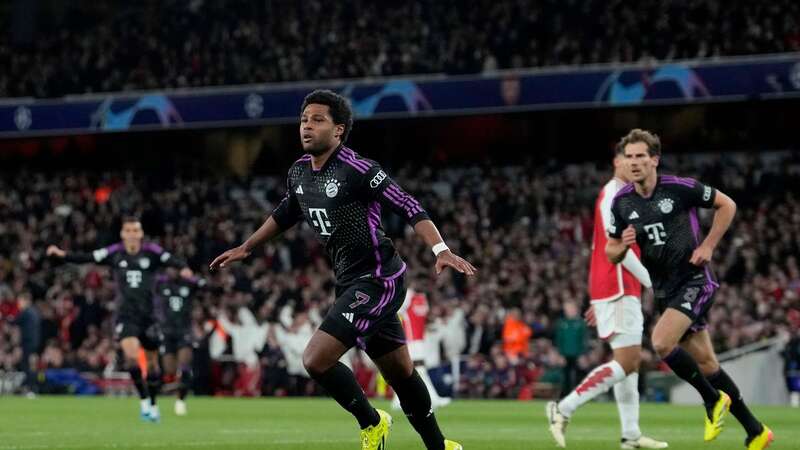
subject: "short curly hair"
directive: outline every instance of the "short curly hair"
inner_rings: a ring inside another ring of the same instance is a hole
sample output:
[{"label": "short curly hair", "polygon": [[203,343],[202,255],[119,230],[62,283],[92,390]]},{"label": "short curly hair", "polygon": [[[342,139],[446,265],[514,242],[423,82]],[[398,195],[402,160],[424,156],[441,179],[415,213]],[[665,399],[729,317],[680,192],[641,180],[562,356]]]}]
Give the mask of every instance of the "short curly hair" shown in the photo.
[{"label": "short curly hair", "polygon": [[646,144],[648,148],[648,154],[651,156],[661,156],[661,143],[658,135],[650,131],[637,128],[631,130],[626,136],[622,137],[616,147],[616,151],[620,153],[624,153],[624,149],[626,145],[636,143],[642,142]]},{"label": "short curly hair", "polygon": [[353,125],[353,112],[349,100],[345,97],[330,90],[319,89],[313,91],[306,96],[301,107],[301,114],[309,104],[319,104],[328,106],[331,115],[335,125],[344,124],[344,131],[341,137],[342,144],[347,140]]}]

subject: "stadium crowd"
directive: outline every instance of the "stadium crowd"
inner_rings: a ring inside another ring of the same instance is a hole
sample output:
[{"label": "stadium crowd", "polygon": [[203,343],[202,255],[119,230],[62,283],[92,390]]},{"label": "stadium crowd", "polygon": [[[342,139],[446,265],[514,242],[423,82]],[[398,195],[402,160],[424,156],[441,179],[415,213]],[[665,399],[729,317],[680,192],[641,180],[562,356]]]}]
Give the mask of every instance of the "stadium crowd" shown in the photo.
[{"label": "stadium crowd", "polygon": [[[285,186],[282,177],[257,177],[243,182],[231,178],[179,177],[168,181],[142,173],[26,173],[4,173],[0,183],[0,371],[23,367],[26,357],[34,374],[53,368],[69,368],[101,378],[112,370],[117,359],[112,341],[115,286],[105,268],[91,265],[58,265],[44,257],[45,246],[55,243],[67,249],[89,250],[118,241],[120,216],[137,212],[149,237],[184,258],[210,285],[196,294],[193,316],[197,359],[206,360],[209,376],[198,375],[207,392],[247,395],[299,395],[317,392],[301,365],[302,348],[331,303],[334,282],[323,250],[306,226],[296,227],[239,266],[209,274],[207,263],[220,252],[245,240],[281,197]],[[395,178],[428,209],[452,248],[475,263],[480,275],[470,280],[449,271],[437,278],[432,275],[433,257],[397,216],[385,215],[384,224],[410,269],[408,280],[414,289],[426,293],[432,306],[429,322],[431,368],[461,359],[458,395],[480,397],[521,397],[544,394],[539,387],[560,385],[565,360],[558,330],[567,303],[586,308],[586,286],[594,201],[611,169],[589,163],[567,165],[450,168],[394,171]],[[800,329],[800,201],[800,153],[685,157],[668,159],[667,171],[694,176],[727,192],[740,206],[735,223],[716,252],[714,266],[722,283],[710,321],[717,350],[722,351]],[[608,355],[601,344],[590,340],[579,349],[578,368],[586,371]],[[351,362],[364,387],[375,388],[371,369],[357,355]],[[652,324],[653,302],[649,293],[642,302],[646,313],[646,337]],[[34,309],[37,319],[32,326],[20,310]],[[648,352],[645,364],[654,369],[659,363]]]},{"label": "stadium crowd", "polygon": [[70,94],[145,89],[230,85],[252,83],[436,73],[465,74],[512,68],[682,59],[800,51],[800,4],[790,0],[763,2],[707,0],[688,2],[583,0],[571,2],[520,0],[476,0],[467,9],[457,0],[420,0],[412,2],[372,2],[361,0],[328,4],[317,0],[299,3],[290,0],[172,1],[159,2],[108,2],[65,4],[46,15],[44,7],[38,27],[32,17],[0,17],[8,30],[26,30],[0,40],[0,97],[58,97]]}]

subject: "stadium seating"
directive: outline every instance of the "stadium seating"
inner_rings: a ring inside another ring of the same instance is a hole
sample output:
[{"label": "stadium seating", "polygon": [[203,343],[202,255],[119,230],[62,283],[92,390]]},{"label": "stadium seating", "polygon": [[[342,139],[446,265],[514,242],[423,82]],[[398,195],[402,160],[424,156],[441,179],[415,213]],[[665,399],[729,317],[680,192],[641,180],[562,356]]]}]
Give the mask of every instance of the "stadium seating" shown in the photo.
[{"label": "stadium seating", "polygon": [[[231,307],[247,306],[259,321],[277,322],[283,306],[293,303],[295,311],[307,310],[312,321],[329,308],[333,279],[322,250],[307,228],[297,227],[253,257],[251,262],[222,272],[208,273],[207,264],[216,254],[242,241],[259,224],[284,193],[281,177],[259,177],[244,181],[222,178],[182,176],[166,183],[141,173],[25,173],[0,177],[0,248],[7,249],[0,253],[0,308],[6,318],[16,315],[16,297],[30,291],[42,317],[42,345],[35,362],[39,370],[69,368],[100,375],[115,356],[111,341],[114,288],[104,269],[93,266],[55,265],[43,256],[47,244],[56,243],[70,249],[91,250],[118,240],[118,219],[124,212],[139,211],[149,237],[190,260],[190,265],[211,282],[211,288],[198,294],[195,316],[195,336],[207,336],[206,324]],[[464,354],[465,364],[460,384],[461,396],[516,397],[546,391],[557,380],[562,360],[551,344],[552,330],[565,300],[585,301],[593,200],[610,171],[589,163],[546,170],[540,167],[452,168],[444,171],[398,170],[395,177],[426,206],[452,247],[472,261],[480,269],[480,280],[466,280],[449,272],[436,280],[431,274],[432,257],[396,217],[384,216],[384,224],[411,269],[410,275],[432,301],[432,324],[464,320],[460,347],[448,351]],[[722,283],[712,314],[712,336],[719,351],[755,342],[789,329],[792,316],[787,311],[800,308],[799,231],[798,154],[779,154],[769,166],[751,157],[717,159],[685,157],[668,166],[677,173],[696,176],[730,194],[739,204],[737,219],[715,255],[715,269]],[[511,362],[502,351],[501,332],[507,309],[521,307],[521,318],[534,331],[530,355]],[[0,368],[9,370],[20,363],[19,331],[7,322],[0,322]],[[274,372],[281,358],[280,345],[272,340],[261,357],[273,380],[290,380]],[[598,345],[580,360],[583,367],[589,368],[605,355]],[[643,303],[647,317],[652,318],[653,303],[647,294]],[[485,337],[472,341],[478,328]],[[464,314],[462,319],[453,319],[457,310]],[[271,386],[272,393],[287,386]]]},{"label": "stadium seating", "polygon": [[705,0],[675,3],[650,0],[612,2],[588,0],[578,2],[490,0],[473,1],[470,8],[459,8],[460,0],[424,0],[413,2],[371,2],[362,0],[330,4],[317,1],[299,3],[288,0],[264,2],[234,1],[159,2],[158,6],[145,2],[72,2],[77,5],[46,9],[34,17],[0,17],[0,23],[9,23],[8,29],[21,30],[0,42],[0,97],[59,97],[67,94],[270,82],[435,73],[476,73],[498,69],[565,65],[683,59],[800,51],[800,6],[793,0],[775,0],[768,2]]}]

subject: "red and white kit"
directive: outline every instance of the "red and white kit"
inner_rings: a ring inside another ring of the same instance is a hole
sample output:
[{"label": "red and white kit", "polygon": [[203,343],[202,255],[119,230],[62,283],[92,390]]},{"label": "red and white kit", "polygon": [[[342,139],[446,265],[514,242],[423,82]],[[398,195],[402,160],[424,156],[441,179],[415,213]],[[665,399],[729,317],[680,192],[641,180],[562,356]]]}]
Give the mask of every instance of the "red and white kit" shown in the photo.
[{"label": "red and white kit", "polygon": [[427,298],[425,294],[408,289],[405,301],[399,312],[407,341],[407,344],[412,361],[421,361],[425,359],[425,346],[424,341],[429,307]]},{"label": "red and white kit", "polygon": [[626,183],[615,177],[603,187],[598,196],[595,206],[593,241],[589,275],[590,297],[597,321],[598,336],[609,341],[612,348],[618,348],[641,344],[643,329],[643,318],[640,301],[642,285],[650,288],[651,284],[648,272],[639,260],[640,250],[637,246],[632,247],[621,264],[612,264],[604,252],[608,240],[607,231],[614,226],[611,214],[611,205],[616,194]]}]

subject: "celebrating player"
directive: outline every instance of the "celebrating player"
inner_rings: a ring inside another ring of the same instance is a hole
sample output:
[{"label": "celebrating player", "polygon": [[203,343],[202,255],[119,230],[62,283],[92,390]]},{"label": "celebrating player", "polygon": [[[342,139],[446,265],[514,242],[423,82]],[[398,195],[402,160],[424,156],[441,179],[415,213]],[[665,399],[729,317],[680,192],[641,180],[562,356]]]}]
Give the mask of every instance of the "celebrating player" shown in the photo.
[{"label": "celebrating player", "polygon": [[[661,315],[652,333],[652,342],[655,350],[677,375],[693,386],[701,396],[706,409],[704,440],[711,441],[722,431],[723,419],[729,409],[743,426],[747,434],[745,445],[749,450],[766,448],[773,439],[772,431],[756,419],[746,406],[736,384],[719,365],[706,327],[708,313],[719,285],[710,267],[713,251],[732,222],[736,209],[735,203],[725,194],[693,179],[657,175],[662,146],[657,135],[640,129],[634,129],[620,141],[631,183],[619,191],[613,201],[606,254],[612,263],[620,263],[633,245],[638,244],[642,250],[642,261],[652,277],[656,303]],[[714,218],[708,236],[702,239],[697,208],[714,208]]]},{"label": "celebrating player", "polygon": [[[161,375],[158,362],[158,352],[160,333],[153,314],[153,289],[157,271],[163,266],[179,268],[181,276],[187,278],[193,275],[185,262],[153,243],[145,243],[143,229],[139,219],[132,217],[125,217],[122,221],[122,228],[120,234],[122,242],[88,253],[65,251],[54,245],[49,246],[46,251],[46,255],[75,263],[91,263],[107,265],[112,269],[119,293],[115,332],[124,354],[127,368],[140,396],[140,416],[145,420],[157,422],[161,419],[156,401],[161,384]],[[146,364],[139,365],[139,357],[141,348],[145,349]]]},{"label": "celebrating player", "polygon": [[163,336],[161,348],[162,360],[165,378],[178,381],[177,399],[174,405],[174,411],[176,415],[183,416],[187,414],[187,408],[185,400],[193,381],[192,365],[193,343],[191,326],[192,298],[197,289],[203,287],[206,283],[204,279],[175,277],[173,274],[157,276],[155,288],[155,314],[160,326]]},{"label": "celebrating player", "polygon": [[389,413],[372,407],[349,369],[339,361],[340,356],[357,344],[371,357],[400,399],[403,410],[428,449],[462,449],[460,444],[444,439],[431,408],[431,399],[424,383],[414,368],[397,313],[405,297],[404,276],[406,265],[382,230],[381,211],[386,208],[403,217],[436,255],[435,269],[438,274],[448,266],[470,277],[476,272],[473,266],[449,250],[436,227],[418,202],[389,177],[375,161],[365,159],[343,145],[352,127],[352,111],[347,99],[331,91],[317,90],[306,96],[301,109],[300,136],[305,155],[293,164],[288,173],[286,196],[258,230],[241,245],[218,256],[211,264],[211,270],[245,258],[258,246],[303,220],[313,229],[331,257],[337,281],[335,303],[307,346],[302,359],[308,372],[345,409],[355,416],[361,428],[361,445],[363,450],[384,449],[392,421]]},{"label": "celebrating player", "polygon": [[638,374],[644,321],[640,302],[642,286],[651,287],[650,276],[638,257],[641,251],[635,244],[626,253],[620,264],[611,264],[605,253],[607,238],[606,231],[611,223],[611,204],[618,191],[629,181],[625,172],[623,149],[617,145],[613,162],[615,175],[600,191],[595,206],[593,240],[589,282],[591,305],[587,318],[592,326],[596,324],[599,337],[607,341],[613,351],[613,360],[592,370],[582,382],[559,403],[547,402],[546,413],[550,423],[550,430],[558,446],[566,447],[565,431],[571,416],[582,405],[613,387],[621,422],[622,432],[621,448],[625,449],[642,448],[667,448],[667,444],[642,435],[639,426],[639,407]]}]

